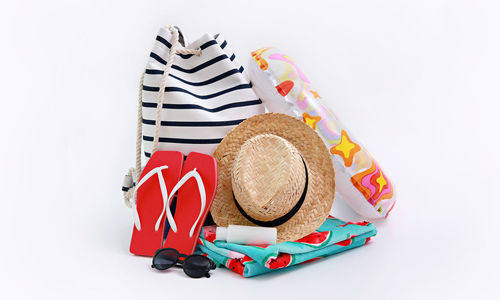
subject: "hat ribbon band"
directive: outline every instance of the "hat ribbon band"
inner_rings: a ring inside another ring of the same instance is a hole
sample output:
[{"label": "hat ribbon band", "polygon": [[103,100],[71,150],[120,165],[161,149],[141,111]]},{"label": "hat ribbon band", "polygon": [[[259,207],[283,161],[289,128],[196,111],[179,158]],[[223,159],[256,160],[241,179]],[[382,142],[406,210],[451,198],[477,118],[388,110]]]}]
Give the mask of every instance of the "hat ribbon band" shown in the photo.
[{"label": "hat ribbon band", "polygon": [[275,227],[279,226],[283,224],[289,220],[298,212],[304,201],[307,193],[308,185],[308,172],[307,167],[303,158],[302,159],[305,170],[305,184],[302,195],[299,200],[293,208],[286,214],[276,219],[269,221],[263,221],[257,220],[248,215],[240,205],[237,200],[233,191],[233,199],[239,212],[247,219],[256,225],[264,227]]}]

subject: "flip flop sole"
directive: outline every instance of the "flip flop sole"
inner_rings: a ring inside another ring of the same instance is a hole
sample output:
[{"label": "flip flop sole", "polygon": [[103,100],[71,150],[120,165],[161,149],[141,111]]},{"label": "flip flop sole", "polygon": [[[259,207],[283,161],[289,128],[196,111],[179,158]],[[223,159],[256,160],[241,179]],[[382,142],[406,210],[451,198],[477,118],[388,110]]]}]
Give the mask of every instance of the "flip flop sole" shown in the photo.
[{"label": "flip flop sole", "polygon": [[[158,230],[154,230],[157,220],[162,213],[163,207],[163,199],[158,179],[158,175],[153,175],[153,177],[144,182],[141,187],[137,190],[137,209],[142,230],[138,230],[134,225],[130,247],[130,252],[136,255],[145,256],[153,256],[156,250],[161,248],[166,218],[164,214]],[[154,168],[167,165],[169,167],[161,171],[167,188],[167,192],[171,191],[180,178],[183,162],[183,153],[176,151],[157,151],[152,156],[143,170],[141,174],[140,179]]]},{"label": "flip flop sole", "polygon": [[205,207],[194,231],[192,237],[189,236],[189,232],[199,216],[201,208],[201,201],[200,194],[196,180],[192,178],[185,182],[183,186],[179,188],[177,196],[177,205],[174,218],[177,228],[177,233],[170,229],[163,244],[163,248],[175,248],[181,253],[188,255],[193,254],[203,225],[215,196],[217,185],[217,163],[214,157],[204,154],[191,151],[184,163],[181,178],[187,173],[195,168],[200,175],[204,185],[206,197],[206,202]]}]

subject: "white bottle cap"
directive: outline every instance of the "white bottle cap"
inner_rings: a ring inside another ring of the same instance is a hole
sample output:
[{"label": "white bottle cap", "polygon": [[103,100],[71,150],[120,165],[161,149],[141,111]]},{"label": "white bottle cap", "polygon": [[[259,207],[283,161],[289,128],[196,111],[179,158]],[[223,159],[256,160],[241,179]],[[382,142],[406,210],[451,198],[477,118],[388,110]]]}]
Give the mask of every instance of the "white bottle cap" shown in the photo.
[{"label": "white bottle cap", "polygon": [[227,241],[227,227],[216,227],[216,236],[215,240],[226,241]]}]

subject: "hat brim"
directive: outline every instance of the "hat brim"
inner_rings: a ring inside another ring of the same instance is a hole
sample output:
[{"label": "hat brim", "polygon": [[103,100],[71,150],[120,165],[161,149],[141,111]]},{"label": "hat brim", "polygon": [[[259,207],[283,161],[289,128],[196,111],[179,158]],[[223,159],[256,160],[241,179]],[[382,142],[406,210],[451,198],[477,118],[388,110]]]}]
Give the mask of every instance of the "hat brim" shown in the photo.
[{"label": "hat brim", "polygon": [[217,226],[240,225],[256,226],[242,215],[236,206],[233,196],[231,174],[234,159],[240,148],[248,139],[261,134],[272,134],[282,137],[295,146],[300,153],[306,164],[309,176],[308,190],[303,203],[297,213],[283,224],[277,227],[278,234],[277,242],[294,241],[311,233],[321,226],[328,216],[334,201],[335,181],[334,167],[328,150],[323,141],[315,131],[303,122],[287,115],[275,113],[256,115],[244,121],[232,130],[227,135],[215,150],[214,155],[218,163],[218,187],[215,198],[211,207],[211,214]]}]

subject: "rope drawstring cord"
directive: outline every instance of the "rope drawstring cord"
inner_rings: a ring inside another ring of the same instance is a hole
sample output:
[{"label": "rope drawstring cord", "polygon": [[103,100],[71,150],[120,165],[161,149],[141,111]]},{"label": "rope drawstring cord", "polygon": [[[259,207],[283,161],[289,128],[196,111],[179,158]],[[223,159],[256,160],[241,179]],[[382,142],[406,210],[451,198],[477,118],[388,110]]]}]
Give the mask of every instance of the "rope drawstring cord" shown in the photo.
[{"label": "rope drawstring cord", "polygon": [[[160,85],[158,93],[156,112],[155,131],[151,155],[159,149],[159,139],[161,124],[163,103],[165,90],[168,76],[174,61],[176,53],[186,55],[191,54],[199,56],[203,52],[199,49],[191,49],[179,48],[179,31],[174,27],[169,25],[167,28],[170,32],[172,36],[171,45],[168,56],[167,63],[160,81]],[[139,91],[136,139],[136,159],[135,168],[130,169],[127,176],[132,176],[134,183],[138,181],[142,171],[142,164],[141,160],[142,150],[142,123],[143,113],[142,108],[143,90],[143,86],[145,71],[141,75]],[[129,207],[136,204],[136,200],[135,186],[129,186],[127,191],[124,192],[124,198],[125,204]]]}]

